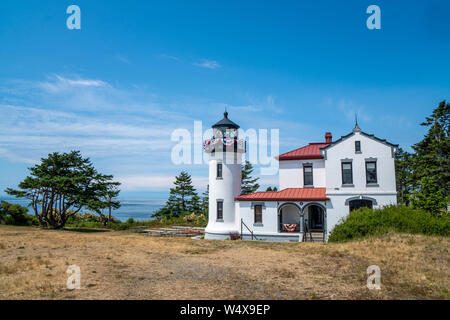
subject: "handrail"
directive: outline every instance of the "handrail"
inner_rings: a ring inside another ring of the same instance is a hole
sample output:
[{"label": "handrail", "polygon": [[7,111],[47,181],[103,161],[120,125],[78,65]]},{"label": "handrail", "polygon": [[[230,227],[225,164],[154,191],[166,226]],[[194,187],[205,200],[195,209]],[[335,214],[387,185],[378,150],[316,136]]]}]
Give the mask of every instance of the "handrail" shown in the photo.
[{"label": "handrail", "polygon": [[245,226],[250,233],[252,238],[251,239],[252,241],[254,237],[256,241],[257,240],[259,239],[254,235],[254,234],[252,230],[244,223],[242,217],[241,220],[241,239],[242,237],[242,233],[243,229],[242,226]]},{"label": "handrail", "polygon": [[303,241],[306,242],[307,242],[307,233],[309,233],[311,243],[312,242],[313,242],[312,232],[308,230],[308,227],[306,222],[305,221],[304,226]]}]

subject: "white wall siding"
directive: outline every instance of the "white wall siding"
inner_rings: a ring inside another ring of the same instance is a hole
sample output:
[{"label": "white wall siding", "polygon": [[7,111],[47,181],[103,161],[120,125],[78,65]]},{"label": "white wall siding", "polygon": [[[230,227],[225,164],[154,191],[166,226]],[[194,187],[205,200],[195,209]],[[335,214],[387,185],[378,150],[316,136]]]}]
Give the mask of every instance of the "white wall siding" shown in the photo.
[{"label": "white wall siding", "polygon": [[[327,203],[327,230],[328,236],[335,226],[342,221],[342,219],[348,216],[349,212],[349,205],[345,203],[349,199],[356,196],[353,194],[336,194],[327,196],[331,199]],[[376,203],[373,207],[374,209],[379,208],[397,203],[396,195],[388,194],[370,194],[364,196],[376,200]]]},{"label": "white wall siding", "polygon": [[279,161],[279,185],[281,190],[288,188],[304,188],[303,169],[303,164],[312,164],[313,168],[313,182],[315,188],[326,187],[326,178],[325,161],[322,159],[314,159],[310,160],[306,159],[307,160],[297,160]]},{"label": "white wall siding", "polygon": [[[205,230],[205,238],[210,239],[219,239],[229,237],[229,232],[238,232],[239,230],[235,212],[235,197],[239,196],[241,192],[241,158],[240,154],[234,154],[235,159],[234,163],[227,163],[232,161],[225,161],[221,152],[210,156],[209,167],[209,211],[208,224]],[[217,200],[223,200],[223,221],[217,221]],[[217,179],[217,163],[222,162],[222,178]]]},{"label": "white wall siding", "polygon": [[[326,158],[325,162],[326,172],[326,183],[327,191],[340,191],[344,193],[352,192],[357,193],[370,193],[383,192],[396,193],[395,170],[394,160],[391,147],[357,132],[354,135],[331,147],[326,150]],[[366,181],[365,158],[377,158],[377,172],[378,186],[367,186]],[[353,183],[354,187],[342,187],[341,159],[352,159],[353,175]],[[355,141],[361,141],[361,153],[355,153]]]}]

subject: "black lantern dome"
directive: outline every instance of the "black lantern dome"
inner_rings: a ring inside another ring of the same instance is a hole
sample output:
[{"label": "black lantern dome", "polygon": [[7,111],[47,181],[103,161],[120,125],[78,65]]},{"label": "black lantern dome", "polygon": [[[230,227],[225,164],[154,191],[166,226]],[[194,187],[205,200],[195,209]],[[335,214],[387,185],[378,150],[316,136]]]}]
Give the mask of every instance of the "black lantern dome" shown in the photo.
[{"label": "black lantern dome", "polygon": [[217,129],[225,129],[220,131],[224,131],[227,129],[238,129],[240,128],[239,125],[238,125],[229,119],[228,118],[228,113],[226,110],[224,113],[224,118],[212,126],[212,128]]}]

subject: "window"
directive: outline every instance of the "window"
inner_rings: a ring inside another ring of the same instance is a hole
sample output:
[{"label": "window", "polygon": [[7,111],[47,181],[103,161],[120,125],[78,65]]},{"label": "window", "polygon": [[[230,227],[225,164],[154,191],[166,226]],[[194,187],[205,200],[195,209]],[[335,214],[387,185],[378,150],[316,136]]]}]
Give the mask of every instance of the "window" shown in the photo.
[{"label": "window", "polygon": [[355,141],[355,151],[356,153],[360,153],[361,151],[361,142],[359,141]]},{"label": "window", "polygon": [[343,185],[346,185],[353,184],[352,171],[352,163],[350,162],[343,162],[342,165],[342,181]]},{"label": "window", "polygon": [[364,207],[366,207],[372,209],[373,207],[373,202],[369,200],[353,200],[349,202],[349,208],[350,212],[357,209]]},{"label": "window", "polygon": [[222,163],[218,163],[217,166],[217,178],[222,178]]},{"label": "window", "polygon": [[304,180],[304,186],[313,186],[313,169],[311,165],[307,165],[309,166],[303,166]]},{"label": "window", "polygon": [[254,205],[254,223],[262,223],[262,205]]},{"label": "window", "polygon": [[217,220],[223,220],[223,201],[221,200],[219,201],[218,199],[217,204]]},{"label": "window", "polygon": [[366,183],[369,184],[376,184],[377,182],[377,171],[376,162],[374,161],[367,161],[366,164]]}]

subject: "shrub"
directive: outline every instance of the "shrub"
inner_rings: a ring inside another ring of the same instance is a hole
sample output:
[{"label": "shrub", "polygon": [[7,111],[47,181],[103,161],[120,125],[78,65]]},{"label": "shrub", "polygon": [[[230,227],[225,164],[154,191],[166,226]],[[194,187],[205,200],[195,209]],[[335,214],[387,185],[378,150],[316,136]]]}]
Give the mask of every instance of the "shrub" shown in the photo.
[{"label": "shrub", "polygon": [[191,223],[195,225],[202,226],[207,224],[207,219],[205,215],[203,214],[197,215],[194,213],[192,213],[183,217],[183,221],[186,222]]},{"label": "shrub", "polygon": [[446,236],[450,235],[450,217],[447,213],[437,216],[431,214],[426,211],[403,206],[389,206],[381,209],[376,209],[362,208],[351,212],[348,217],[335,226],[330,235],[329,242],[341,242],[363,238],[367,236],[385,234],[391,232]]},{"label": "shrub", "polygon": [[12,204],[5,201],[2,201],[0,205],[0,221],[8,225],[29,226],[35,226],[39,225],[38,219],[34,216],[28,214],[28,208],[22,206],[17,204]]}]

